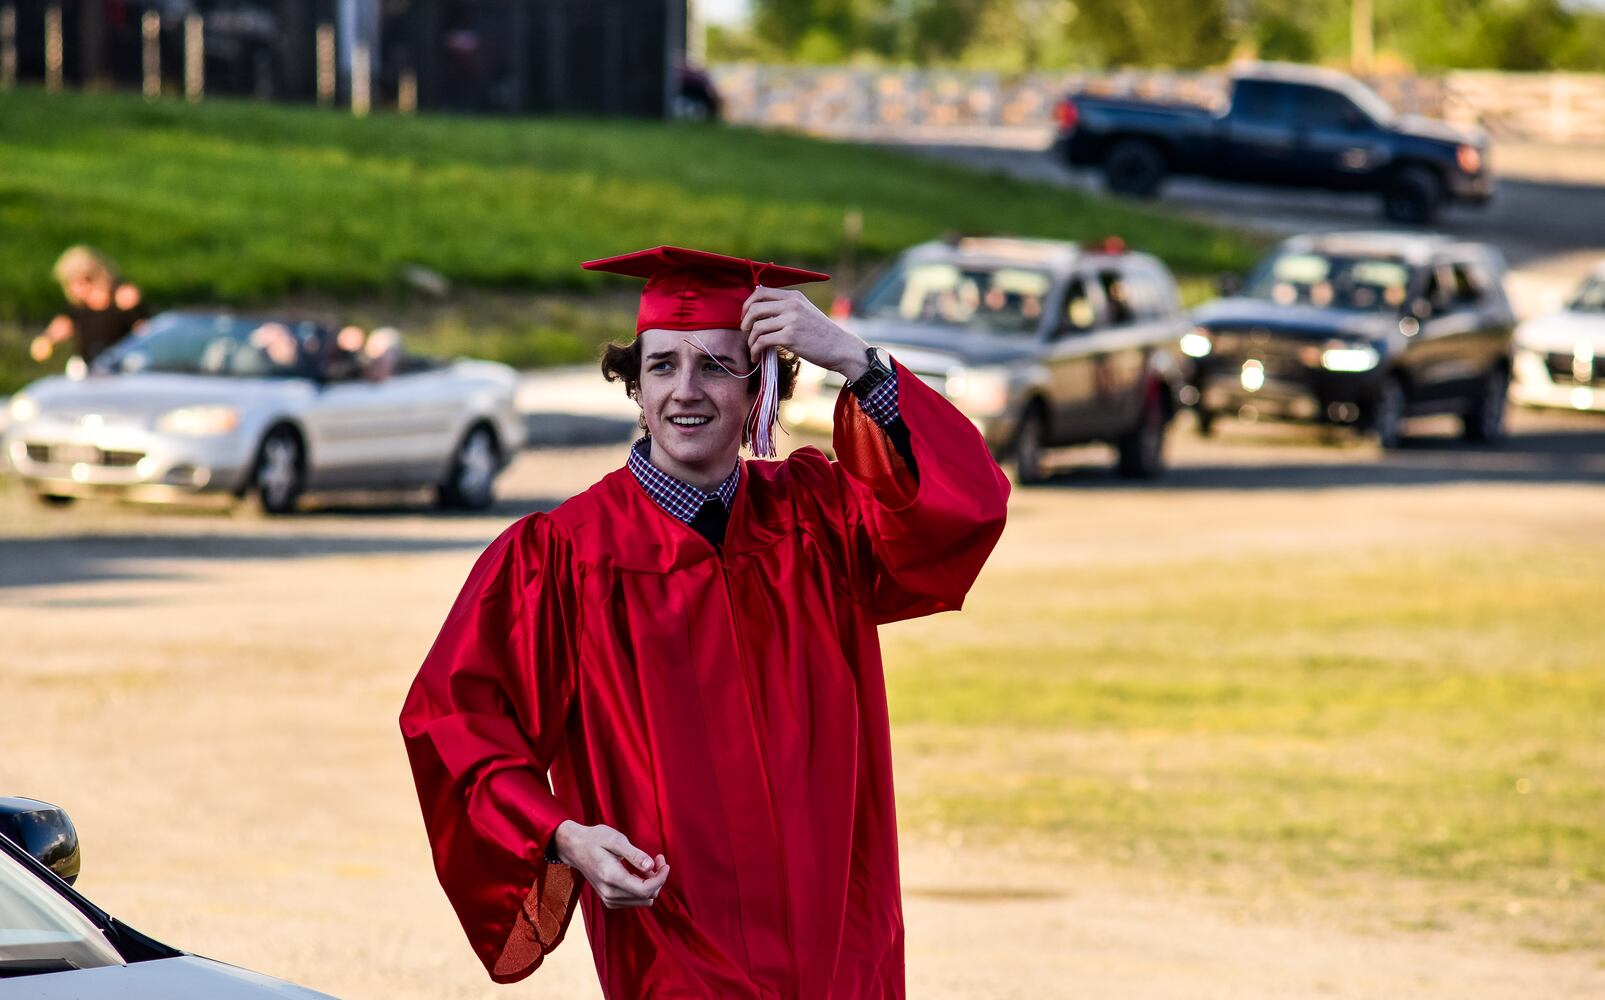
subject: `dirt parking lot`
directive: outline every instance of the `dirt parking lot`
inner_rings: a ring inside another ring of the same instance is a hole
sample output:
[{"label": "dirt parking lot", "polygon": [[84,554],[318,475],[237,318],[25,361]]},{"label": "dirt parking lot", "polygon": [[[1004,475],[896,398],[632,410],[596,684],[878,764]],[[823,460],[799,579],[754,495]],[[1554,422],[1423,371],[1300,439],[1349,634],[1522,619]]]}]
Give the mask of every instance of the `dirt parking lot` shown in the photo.
[{"label": "dirt parking lot", "polygon": [[[322,510],[288,519],[143,511],[101,504],[38,511],[13,486],[0,492],[0,792],[39,796],[67,807],[84,840],[83,890],[104,907],[158,939],[350,998],[596,997],[588,950],[577,932],[530,983],[498,990],[483,977],[434,882],[395,722],[401,695],[475,555],[513,517],[557,503],[621,462],[622,446],[526,452],[502,480],[502,503],[487,516],[445,516],[404,504]],[[1449,929],[1381,933],[1326,910],[1263,912],[1168,881],[1165,873],[1084,864],[1045,866],[1028,852],[963,846],[913,830],[903,835],[912,997],[1259,998],[1301,997],[1574,998],[1605,996],[1605,966],[1595,953],[1544,954]],[[1187,562],[1246,551],[1313,559],[1344,546],[1465,546],[1549,532],[1605,553],[1605,420],[1520,413],[1516,440],[1501,450],[1466,449],[1433,432],[1387,458],[1362,444],[1320,444],[1310,433],[1233,428],[1215,442],[1178,433],[1173,474],[1160,486],[1117,481],[1094,451],[1078,451],[1053,485],[1017,494],[1011,526],[988,572]]]}]

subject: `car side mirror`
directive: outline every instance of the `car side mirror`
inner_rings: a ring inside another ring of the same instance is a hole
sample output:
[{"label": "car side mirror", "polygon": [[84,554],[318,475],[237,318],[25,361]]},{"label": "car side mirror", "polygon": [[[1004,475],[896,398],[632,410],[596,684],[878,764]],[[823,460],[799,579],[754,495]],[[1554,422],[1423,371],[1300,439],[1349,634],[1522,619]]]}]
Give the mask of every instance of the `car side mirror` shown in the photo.
[{"label": "car side mirror", "polygon": [[26,797],[0,797],[0,834],[16,844],[67,883],[72,884],[79,874],[81,862],[80,844],[75,828],[65,811],[48,803]]},{"label": "car side mirror", "polygon": [[1233,297],[1241,292],[1243,285],[1242,278],[1234,273],[1227,272],[1217,275],[1216,282],[1217,290],[1222,297]]}]

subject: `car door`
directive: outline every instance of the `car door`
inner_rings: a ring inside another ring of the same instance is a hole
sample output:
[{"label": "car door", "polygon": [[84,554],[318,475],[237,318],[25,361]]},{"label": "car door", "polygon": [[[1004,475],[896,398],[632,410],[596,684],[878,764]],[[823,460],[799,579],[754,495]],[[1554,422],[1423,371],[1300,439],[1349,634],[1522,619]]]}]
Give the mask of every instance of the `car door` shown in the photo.
[{"label": "car door", "polygon": [[306,415],[311,459],[309,481],[312,488],[396,487],[420,484],[435,475],[449,448],[450,415],[456,410],[444,395],[437,371],[398,375],[376,382],[355,378],[324,383]]},{"label": "car door", "polygon": [[1043,358],[1048,374],[1051,417],[1051,444],[1068,444],[1091,439],[1086,430],[1096,393],[1092,363],[1093,335],[1104,309],[1103,295],[1089,275],[1077,273],[1069,279],[1059,324],[1046,346]]},{"label": "car door", "polygon": [[1295,127],[1290,166],[1301,184],[1337,189],[1359,187],[1387,157],[1376,124],[1345,95],[1320,87],[1299,85],[1289,87],[1290,110]]},{"label": "car door", "polygon": [[1483,325],[1477,295],[1464,284],[1467,275],[1449,259],[1438,258],[1428,266],[1416,315],[1425,314],[1406,348],[1404,359],[1411,386],[1411,402],[1418,411],[1435,412],[1453,408],[1450,404],[1463,395],[1480,376],[1477,360],[1480,351],[1479,332]]},{"label": "car door", "polygon": [[1239,80],[1234,88],[1232,105],[1223,121],[1222,159],[1216,174],[1224,179],[1272,183],[1287,183],[1293,148],[1293,130],[1287,105],[1287,86],[1275,82],[1259,80]]}]

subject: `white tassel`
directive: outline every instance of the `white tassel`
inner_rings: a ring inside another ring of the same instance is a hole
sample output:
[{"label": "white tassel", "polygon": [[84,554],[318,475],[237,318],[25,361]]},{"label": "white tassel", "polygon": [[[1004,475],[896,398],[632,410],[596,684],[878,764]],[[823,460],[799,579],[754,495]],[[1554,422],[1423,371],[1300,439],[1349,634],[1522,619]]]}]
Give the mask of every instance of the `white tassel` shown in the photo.
[{"label": "white tassel", "polygon": [[778,419],[778,350],[772,347],[764,350],[760,363],[759,389],[747,422],[746,441],[755,457],[776,457],[775,429]]}]

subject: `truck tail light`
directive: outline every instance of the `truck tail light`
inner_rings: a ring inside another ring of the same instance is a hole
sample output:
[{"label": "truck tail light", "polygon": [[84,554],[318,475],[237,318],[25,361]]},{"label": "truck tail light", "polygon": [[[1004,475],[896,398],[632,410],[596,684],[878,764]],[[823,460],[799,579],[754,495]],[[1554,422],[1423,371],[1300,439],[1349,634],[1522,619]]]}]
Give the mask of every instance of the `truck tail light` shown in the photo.
[{"label": "truck tail light", "polygon": [[1073,130],[1078,120],[1079,112],[1072,98],[1067,97],[1062,99],[1055,105],[1054,112],[1055,121],[1059,129],[1066,132]]}]

